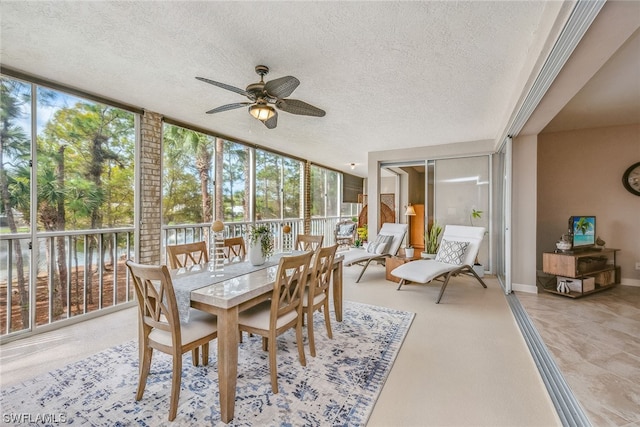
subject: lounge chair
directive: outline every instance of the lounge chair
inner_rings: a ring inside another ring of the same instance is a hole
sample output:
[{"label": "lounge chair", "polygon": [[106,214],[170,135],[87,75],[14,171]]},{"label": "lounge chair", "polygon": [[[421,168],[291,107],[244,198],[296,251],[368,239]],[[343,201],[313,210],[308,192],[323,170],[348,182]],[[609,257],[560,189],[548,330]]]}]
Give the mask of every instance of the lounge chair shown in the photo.
[{"label": "lounge chair", "polygon": [[348,266],[356,264],[360,265],[364,264],[363,268],[355,283],[358,283],[368,266],[373,261],[383,261],[388,257],[396,255],[403,241],[407,231],[407,224],[391,223],[384,223],[381,228],[376,239],[368,244],[366,249],[351,249],[345,252],[340,252],[344,256],[343,265]]},{"label": "lounge chair", "polygon": [[451,277],[460,274],[468,274],[476,278],[484,288],[488,287],[472,268],[485,232],[485,227],[479,227],[447,225],[444,231],[438,252],[434,260],[420,260],[407,263],[400,266],[391,271],[392,275],[401,279],[397,291],[408,281],[420,283],[428,283],[435,279],[443,278],[443,283],[436,303],[439,303]]}]

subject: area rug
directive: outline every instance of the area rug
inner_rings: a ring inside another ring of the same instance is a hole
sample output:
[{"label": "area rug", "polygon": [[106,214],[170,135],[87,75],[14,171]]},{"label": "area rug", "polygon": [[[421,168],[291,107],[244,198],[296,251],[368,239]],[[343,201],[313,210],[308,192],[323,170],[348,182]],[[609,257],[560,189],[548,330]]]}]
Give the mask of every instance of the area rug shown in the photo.
[{"label": "area rug", "polygon": [[[412,313],[346,301],[343,308],[343,322],[337,323],[332,313],[333,340],[327,338],[322,314],[316,313],[314,321],[317,354],[315,358],[309,355],[305,331],[306,368],[299,364],[294,331],[289,331],[278,338],[278,374],[279,394],[272,394],[267,352],[262,351],[261,338],[245,336],[239,350],[238,378],[234,420],[228,426],[323,426],[334,425],[357,426],[366,424],[414,317]],[[6,424],[56,425],[65,424],[101,426],[226,425],[220,421],[216,355],[216,344],[212,343],[209,366],[193,367],[190,353],[184,356],[181,389],[177,416],[174,422],[168,422],[171,370],[171,358],[160,352],[154,352],[151,370],[143,398],[135,402],[138,367],[138,342],[132,341],[96,354],[86,359],[1,391],[2,422]]]}]

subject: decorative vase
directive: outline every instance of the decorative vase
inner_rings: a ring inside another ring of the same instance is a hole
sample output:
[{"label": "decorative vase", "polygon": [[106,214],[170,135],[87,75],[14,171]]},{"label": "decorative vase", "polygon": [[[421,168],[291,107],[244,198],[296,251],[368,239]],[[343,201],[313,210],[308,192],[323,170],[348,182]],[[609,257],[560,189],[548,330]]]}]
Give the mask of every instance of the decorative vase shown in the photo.
[{"label": "decorative vase", "polygon": [[252,265],[257,266],[264,264],[266,262],[266,258],[263,253],[260,242],[255,243],[257,244],[249,244],[249,248],[248,252],[249,260]]}]

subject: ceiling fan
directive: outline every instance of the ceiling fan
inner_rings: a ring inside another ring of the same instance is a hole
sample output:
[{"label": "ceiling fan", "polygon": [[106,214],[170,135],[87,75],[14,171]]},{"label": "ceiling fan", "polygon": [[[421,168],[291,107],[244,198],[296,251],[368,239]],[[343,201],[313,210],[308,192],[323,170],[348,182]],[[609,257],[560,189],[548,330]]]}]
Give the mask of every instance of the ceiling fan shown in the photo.
[{"label": "ceiling fan", "polygon": [[245,96],[251,101],[249,102],[241,102],[223,105],[205,112],[208,114],[212,114],[248,106],[249,113],[254,117],[264,123],[267,128],[272,129],[277,126],[277,111],[270,105],[274,105],[278,109],[293,114],[320,117],[325,116],[325,111],[300,100],[292,99],[285,99],[297,88],[300,83],[298,79],[292,76],[286,76],[264,83],[264,76],[268,74],[269,68],[263,65],[256,65],[255,70],[260,77],[260,82],[248,85],[244,90],[236,87],[201,77],[196,77],[196,79]]}]

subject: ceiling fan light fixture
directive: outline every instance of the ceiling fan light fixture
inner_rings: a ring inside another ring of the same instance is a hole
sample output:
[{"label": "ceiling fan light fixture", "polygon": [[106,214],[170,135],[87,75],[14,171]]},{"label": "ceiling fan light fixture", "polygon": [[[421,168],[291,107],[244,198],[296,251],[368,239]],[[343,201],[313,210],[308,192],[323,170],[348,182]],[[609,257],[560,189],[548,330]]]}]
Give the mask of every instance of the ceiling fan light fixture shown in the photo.
[{"label": "ceiling fan light fixture", "polygon": [[261,121],[264,122],[271,118],[275,115],[275,110],[270,106],[262,104],[256,104],[249,107],[249,111],[252,116]]}]

